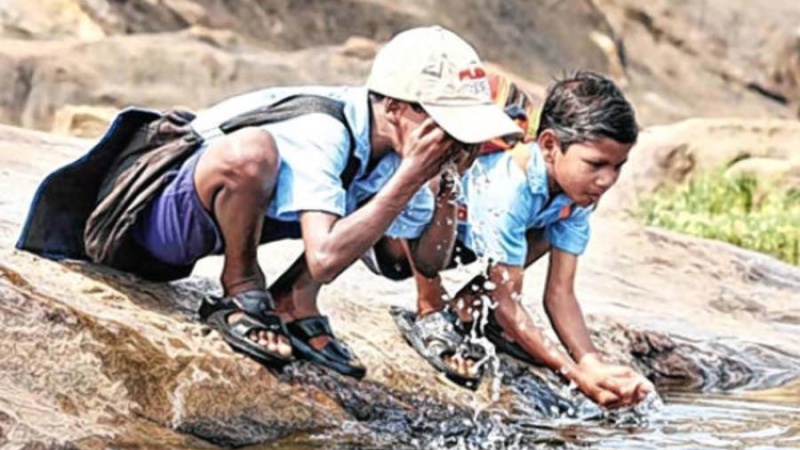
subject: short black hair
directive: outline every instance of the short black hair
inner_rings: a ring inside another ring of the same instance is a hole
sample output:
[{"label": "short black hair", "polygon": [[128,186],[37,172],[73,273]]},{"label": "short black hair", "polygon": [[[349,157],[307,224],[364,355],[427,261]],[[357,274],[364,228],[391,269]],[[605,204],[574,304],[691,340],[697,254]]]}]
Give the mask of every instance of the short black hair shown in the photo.
[{"label": "short black hair", "polygon": [[[371,101],[380,102],[387,98],[387,96],[370,90],[368,94]],[[425,112],[424,108],[419,103],[404,101],[405,103],[409,104],[412,109],[416,112]],[[397,101],[402,101],[401,99]]]},{"label": "short black hair", "polygon": [[552,129],[558,138],[564,151],[572,144],[606,138],[625,144],[634,144],[638,136],[638,127],[633,108],[613,81],[600,74],[588,71],[578,71],[557,81],[548,88],[546,99],[540,115],[537,137],[546,129]]}]

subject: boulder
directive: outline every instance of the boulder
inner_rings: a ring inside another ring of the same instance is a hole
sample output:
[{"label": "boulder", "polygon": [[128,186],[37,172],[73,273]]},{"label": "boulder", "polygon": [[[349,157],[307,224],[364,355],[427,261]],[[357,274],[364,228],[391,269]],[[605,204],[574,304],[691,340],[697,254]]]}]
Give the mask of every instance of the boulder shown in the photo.
[{"label": "boulder", "polygon": [[67,134],[72,136],[88,138],[93,137],[97,137],[103,134],[111,121],[118,112],[116,108],[107,108],[88,106],[67,105],[60,109],[55,114],[52,132],[60,134]]},{"label": "boulder", "polygon": [[668,125],[648,127],[642,131],[616,186],[606,195],[600,208],[601,212],[628,211],[635,209],[641,196],[651,194],[660,188],[681,183],[693,175],[719,170],[726,170],[731,174],[748,173],[757,177],[761,184],[787,190],[796,187],[800,151],[796,144],[800,138],[800,123],[788,120],[719,118],[715,119],[692,119]]},{"label": "boulder", "polygon": [[[0,281],[0,441],[13,447],[93,448],[98,447],[218,448],[293,441],[298,435],[334,436],[336,441],[425,447],[441,439],[509,432],[517,413],[532,417],[598,417],[599,410],[561,385],[550,371],[524,365],[508,357],[500,358],[498,376],[472,392],[445,381],[402,340],[389,315],[390,304],[413,308],[413,284],[376,278],[363,267],[355,266],[323,290],[320,305],[335,329],[368,366],[368,376],[359,382],[307,363],[296,363],[281,372],[268,370],[228,349],[217,334],[198,321],[195,311],[203,296],[218,292],[219,258],[205,259],[190,279],[162,285],[82,262],[56,262],[11,249],[36,185],[45,173],[79,156],[92,142],[0,126]],[[604,219],[596,223],[594,244],[586,255],[578,285],[596,344],[614,360],[631,364],[655,380],[659,387],[697,390],[775,387],[798,375],[800,337],[779,332],[774,323],[799,323],[800,271],[763,256],[721,244],[638,227],[630,223]],[[262,247],[260,257],[265,273],[274,278],[301,250],[295,241]],[[540,283],[544,268],[536,266],[526,274],[526,304],[539,312],[535,287]],[[472,266],[444,274],[447,285],[455,288],[480,269]],[[736,332],[746,326],[748,335]]]}]

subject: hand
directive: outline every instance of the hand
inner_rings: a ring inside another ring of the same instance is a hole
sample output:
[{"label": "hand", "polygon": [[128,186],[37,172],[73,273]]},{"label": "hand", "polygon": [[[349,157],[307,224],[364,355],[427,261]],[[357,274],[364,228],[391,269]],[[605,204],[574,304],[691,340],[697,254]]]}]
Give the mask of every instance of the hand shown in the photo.
[{"label": "hand", "polygon": [[592,353],[585,356],[581,359],[577,367],[578,374],[576,381],[581,391],[602,407],[610,409],[632,406],[642,401],[651,392],[655,391],[654,386],[646,378],[629,367],[602,362],[600,356]]},{"label": "hand", "polygon": [[433,177],[429,182],[429,187],[431,191],[438,200],[445,201],[455,200],[460,190],[460,175],[458,172],[456,163],[453,159],[444,163],[441,170],[438,175]]},{"label": "hand", "polygon": [[410,164],[421,179],[429,180],[441,170],[443,164],[454,157],[459,148],[454,145],[455,141],[440,128],[432,119],[428,118],[410,133],[401,152],[404,163]]},{"label": "hand", "polygon": [[482,144],[468,144],[456,141],[454,145],[457,146],[458,150],[453,159],[458,174],[463,176],[466,171],[470,168],[477,157],[478,157]]}]

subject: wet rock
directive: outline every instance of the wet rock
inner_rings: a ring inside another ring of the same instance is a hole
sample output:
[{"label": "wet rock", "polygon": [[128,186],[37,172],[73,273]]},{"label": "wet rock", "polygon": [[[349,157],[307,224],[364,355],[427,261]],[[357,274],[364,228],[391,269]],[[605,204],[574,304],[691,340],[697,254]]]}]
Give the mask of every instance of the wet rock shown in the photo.
[{"label": "wet rock", "polygon": [[[274,442],[311,434],[337,436],[337,442],[371,443],[390,438],[403,446],[453,444],[466,440],[506,442],[515,427],[533,418],[596,417],[599,411],[544,369],[527,367],[509,357],[501,357],[499,378],[485,380],[475,393],[446,382],[401,339],[388,312],[390,304],[410,305],[413,300],[413,285],[378,279],[361,267],[354,267],[325,289],[320,305],[337,332],[368,366],[368,378],[359,382],[307,363],[297,363],[280,372],[268,370],[230,350],[215,333],[196,320],[195,310],[202,297],[218,291],[219,261],[210,260],[190,279],[168,285],[151,283],[115,271],[75,262],[55,263],[11,248],[36,184],[46,172],[80,155],[90,142],[0,126],[0,158],[5,176],[0,179],[0,373],[0,431],[10,445],[76,446],[82,448],[135,445],[151,448],[216,448]],[[746,253],[702,240],[643,230],[628,223],[602,220],[595,226],[596,244],[587,255],[577,287],[590,313],[594,340],[613,360],[632,364],[665,388],[708,390],[777,385],[798,374],[796,350],[800,348],[798,338],[776,333],[769,321],[797,298],[798,269],[762,262]],[[265,272],[274,276],[298,254],[298,246],[266,246],[261,254]],[[710,305],[732,301],[721,296],[717,284],[724,281],[731,298],[746,298],[759,307],[710,315]],[[462,283],[480,269],[473,266],[447,275],[447,283]],[[730,335],[733,325],[747,324],[748,333]],[[525,283],[536,286],[534,269]]]}]

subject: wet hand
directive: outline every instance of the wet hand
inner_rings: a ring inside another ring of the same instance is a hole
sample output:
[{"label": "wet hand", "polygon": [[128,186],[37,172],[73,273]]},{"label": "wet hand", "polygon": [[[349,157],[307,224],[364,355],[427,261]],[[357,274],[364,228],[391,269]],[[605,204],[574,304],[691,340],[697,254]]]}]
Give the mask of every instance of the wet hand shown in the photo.
[{"label": "wet hand", "polygon": [[432,119],[428,118],[412,131],[401,152],[406,163],[411,164],[423,179],[430,179],[440,171],[444,163],[454,157],[459,149],[454,145],[454,141]]},{"label": "wet hand", "polygon": [[480,152],[481,144],[468,144],[458,141],[453,144],[456,148],[455,153],[452,160],[455,166],[455,169],[458,175],[463,175],[473,164]]},{"label": "wet hand", "polygon": [[438,175],[433,177],[429,182],[429,188],[436,198],[440,200],[453,200],[457,197],[460,186],[460,176],[457,170],[456,163],[452,160],[445,163]]},{"label": "wet hand", "polygon": [[578,384],[582,391],[604,408],[612,409],[631,406],[635,405],[645,399],[649,393],[656,390],[650,381],[630,367],[605,363],[597,355],[591,354],[581,359],[577,369],[581,375],[581,380]]}]

